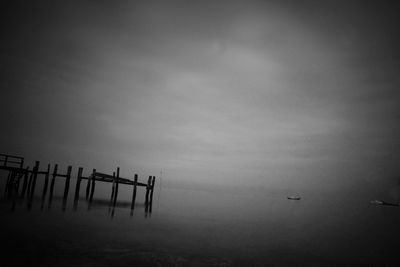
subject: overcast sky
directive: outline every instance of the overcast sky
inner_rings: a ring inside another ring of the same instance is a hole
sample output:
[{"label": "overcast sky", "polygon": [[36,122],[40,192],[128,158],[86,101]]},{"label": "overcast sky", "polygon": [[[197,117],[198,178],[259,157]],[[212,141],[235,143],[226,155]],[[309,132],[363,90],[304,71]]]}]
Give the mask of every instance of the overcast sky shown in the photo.
[{"label": "overcast sky", "polygon": [[1,153],[11,153],[66,165],[71,164],[108,171],[119,165],[125,173],[134,172],[157,175],[162,170],[166,178],[193,181],[245,183],[283,188],[336,188],[374,185],[384,178],[390,181],[399,176],[400,130],[400,99],[399,6],[380,1],[373,3],[346,1],[38,1],[27,4],[22,3],[2,6],[1,77]]}]

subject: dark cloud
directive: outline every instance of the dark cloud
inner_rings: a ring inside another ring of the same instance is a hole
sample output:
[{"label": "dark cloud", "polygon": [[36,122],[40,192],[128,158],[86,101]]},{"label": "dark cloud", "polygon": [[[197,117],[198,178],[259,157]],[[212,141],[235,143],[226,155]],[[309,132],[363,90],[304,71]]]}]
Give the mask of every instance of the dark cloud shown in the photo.
[{"label": "dark cloud", "polygon": [[135,168],[142,171],[163,169],[172,176],[190,179],[219,180],[230,179],[237,182],[244,176],[253,176],[256,183],[289,185],[294,176],[301,177],[295,185],[318,187],[320,173],[345,174],[337,168],[355,162],[350,174],[366,174],[360,163],[376,164],[396,172],[394,165],[399,149],[399,68],[397,16],[399,9],[397,4],[315,1],[202,1],[194,3],[185,1],[65,1],[43,1],[39,4],[18,2],[4,6],[2,21],[5,29],[0,47],[1,66],[1,119],[7,127],[1,133],[3,147],[9,152],[31,155],[37,154],[90,164],[108,166],[109,160],[126,168]]}]

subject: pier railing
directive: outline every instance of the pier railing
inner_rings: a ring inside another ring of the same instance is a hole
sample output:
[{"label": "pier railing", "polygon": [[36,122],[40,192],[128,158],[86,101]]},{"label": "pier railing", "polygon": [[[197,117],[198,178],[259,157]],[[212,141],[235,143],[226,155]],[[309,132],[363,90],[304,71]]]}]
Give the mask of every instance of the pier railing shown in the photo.
[{"label": "pier railing", "polygon": [[10,155],[4,154],[0,154],[0,166],[5,167],[16,167],[23,168],[24,163],[24,159],[23,157]]}]

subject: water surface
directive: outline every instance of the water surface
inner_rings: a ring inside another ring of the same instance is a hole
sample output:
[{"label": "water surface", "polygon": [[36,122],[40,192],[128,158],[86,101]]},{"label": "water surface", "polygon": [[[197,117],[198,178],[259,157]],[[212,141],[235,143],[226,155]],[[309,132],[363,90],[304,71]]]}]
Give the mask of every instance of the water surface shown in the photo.
[{"label": "water surface", "polygon": [[130,194],[128,189],[123,189],[120,200],[114,210],[110,209],[107,190],[99,190],[91,205],[81,198],[75,210],[71,196],[64,207],[61,198],[62,190],[56,191],[50,206],[47,198],[42,206],[39,190],[30,207],[25,200],[18,200],[2,199],[0,206],[0,222],[6,248],[3,255],[17,265],[78,266],[244,266],[343,266],[366,265],[379,266],[399,263],[396,245],[399,239],[400,211],[398,207],[372,205],[362,196],[337,199],[311,193],[304,195],[300,201],[287,200],[285,192],[264,192],[260,190],[230,190],[206,188],[190,189],[164,187],[155,191],[151,212],[145,212],[143,190],[139,191],[134,211],[130,210]]}]

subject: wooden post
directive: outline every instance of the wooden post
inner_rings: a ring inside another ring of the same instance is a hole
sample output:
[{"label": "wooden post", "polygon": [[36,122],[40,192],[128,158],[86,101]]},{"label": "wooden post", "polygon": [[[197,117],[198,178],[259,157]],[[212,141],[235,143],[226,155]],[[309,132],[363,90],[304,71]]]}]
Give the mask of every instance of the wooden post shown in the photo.
[{"label": "wooden post", "polygon": [[55,181],[57,175],[58,169],[58,164],[55,164],[54,168],[53,169],[52,177],[50,185],[49,199],[48,202],[48,209],[52,208],[51,207],[52,200],[54,191],[54,187]]},{"label": "wooden post", "polygon": [[13,171],[9,170],[7,179],[5,187],[5,191],[4,194],[6,195],[8,191],[10,186],[9,185],[11,181],[11,178]]},{"label": "wooden post", "polygon": [[55,181],[57,174],[58,168],[58,164],[55,164],[52,175],[52,178],[50,186],[50,198],[52,197],[54,188]]},{"label": "wooden post", "polygon": [[30,196],[33,197],[35,190],[36,183],[37,179],[37,174],[38,176],[37,172],[39,171],[39,167],[40,163],[41,162],[37,161],[35,162],[35,166],[33,170],[33,180],[32,180]]},{"label": "wooden post", "polygon": [[131,209],[132,210],[134,209],[136,196],[137,188],[138,175],[136,173],[134,176],[133,192],[132,198]]},{"label": "wooden post", "polygon": [[145,200],[145,204],[146,206],[149,202],[149,191],[151,187],[151,182],[152,176],[149,176],[146,188]]},{"label": "wooden post", "polygon": [[20,183],[20,181],[24,173],[23,170],[19,170],[18,172],[18,176],[15,186],[15,191],[17,197],[18,195]]},{"label": "wooden post", "polygon": [[90,175],[87,180],[86,195],[86,200],[88,200],[90,192],[91,179],[92,179],[91,175]]},{"label": "wooden post", "polygon": [[[48,164],[47,172],[45,174],[45,181],[42,195],[41,204],[41,209],[43,209],[45,201],[45,197],[47,192],[49,177],[50,171],[50,164]],[[50,195],[52,193],[51,191]]]},{"label": "wooden post", "polygon": [[27,167],[24,174],[24,180],[21,194],[21,198],[24,198],[27,187],[29,174],[29,167]]},{"label": "wooden post", "polygon": [[117,170],[115,182],[115,190],[114,195],[113,206],[117,205],[116,204],[118,193],[118,188],[119,176],[120,170],[118,166],[117,169]]},{"label": "wooden post", "polygon": [[80,184],[81,184],[83,169],[84,168],[80,167],[78,169],[77,180],[75,190],[75,195],[74,199],[77,200],[79,199]]},{"label": "wooden post", "polygon": [[46,172],[45,176],[45,180],[44,187],[42,195],[42,199],[44,199],[46,195],[48,186],[49,179],[50,169],[50,164],[48,164],[47,172]]},{"label": "wooden post", "polygon": [[72,170],[72,166],[68,166],[66,177],[65,183],[64,194],[63,198],[66,199],[67,199],[69,190],[71,174]]},{"label": "wooden post", "polygon": [[109,204],[110,207],[113,203],[114,196],[115,190],[115,172],[113,172],[112,188],[111,192],[111,196]]},{"label": "wooden post", "polygon": [[91,188],[89,200],[90,202],[92,201],[95,188],[95,181],[96,173],[96,169],[93,169],[92,178]]},{"label": "wooden post", "polygon": [[153,198],[154,187],[155,183],[155,176],[153,176],[152,179],[151,189],[150,198],[150,202],[152,202]]},{"label": "wooden post", "polygon": [[14,188],[14,182],[16,175],[16,171],[10,171],[9,179],[7,184],[6,187],[6,197],[9,198],[12,196]]},{"label": "wooden post", "polygon": [[24,158],[22,158],[20,164],[20,168],[23,169],[24,162]]},{"label": "wooden post", "polygon": [[75,189],[74,204],[73,206],[74,210],[78,210],[77,209],[79,198],[80,185],[82,177],[83,169],[82,167],[79,167],[77,176],[77,180]]}]

